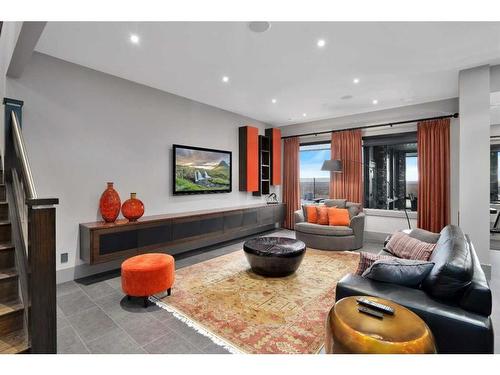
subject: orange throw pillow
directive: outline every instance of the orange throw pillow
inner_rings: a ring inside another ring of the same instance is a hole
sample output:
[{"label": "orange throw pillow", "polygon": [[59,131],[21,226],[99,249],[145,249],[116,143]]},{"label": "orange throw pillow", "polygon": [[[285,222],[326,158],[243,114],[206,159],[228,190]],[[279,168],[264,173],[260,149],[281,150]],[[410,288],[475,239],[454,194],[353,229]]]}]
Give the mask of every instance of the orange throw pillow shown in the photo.
[{"label": "orange throw pillow", "polygon": [[306,212],[307,222],[316,224],[318,219],[318,217],[317,210],[315,205],[307,205],[305,206]]},{"label": "orange throw pillow", "polygon": [[328,224],[331,226],[349,226],[350,224],[350,219],[348,209],[342,209],[334,207],[329,207],[328,210]]},{"label": "orange throw pillow", "polygon": [[317,206],[317,216],[318,214],[317,224],[323,225],[327,225],[329,224],[328,215],[328,208],[325,206]]}]

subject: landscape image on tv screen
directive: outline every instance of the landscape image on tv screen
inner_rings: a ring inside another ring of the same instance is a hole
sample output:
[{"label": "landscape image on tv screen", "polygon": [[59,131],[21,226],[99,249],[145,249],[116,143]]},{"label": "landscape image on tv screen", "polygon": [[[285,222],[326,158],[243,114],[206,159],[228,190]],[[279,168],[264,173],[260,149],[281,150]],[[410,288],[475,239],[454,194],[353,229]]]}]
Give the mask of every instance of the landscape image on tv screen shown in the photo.
[{"label": "landscape image on tv screen", "polygon": [[218,192],[227,192],[231,191],[231,152],[198,148],[185,146],[174,145],[174,157],[175,179],[174,193],[179,194]]}]

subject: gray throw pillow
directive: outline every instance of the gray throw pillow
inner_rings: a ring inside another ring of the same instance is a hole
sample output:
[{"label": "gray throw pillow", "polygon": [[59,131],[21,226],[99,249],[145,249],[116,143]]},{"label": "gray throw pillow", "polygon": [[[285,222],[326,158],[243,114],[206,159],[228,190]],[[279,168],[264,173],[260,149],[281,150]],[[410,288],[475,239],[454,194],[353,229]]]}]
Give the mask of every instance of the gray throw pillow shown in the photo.
[{"label": "gray throw pillow", "polygon": [[346,208],[346,204],[347,200],[345,199],[326,199],[322,202],[328,207],[331,207]]},{"label": "gray throw pillow", "polygon": [[391,283],[404,286],[415,288],[419,287],[422,282],[432,269],[435,263],[426,261],[393,258],[395,259],[384,259],[378,260],[371,266],[363,272],[362,276],[373,280]]}]

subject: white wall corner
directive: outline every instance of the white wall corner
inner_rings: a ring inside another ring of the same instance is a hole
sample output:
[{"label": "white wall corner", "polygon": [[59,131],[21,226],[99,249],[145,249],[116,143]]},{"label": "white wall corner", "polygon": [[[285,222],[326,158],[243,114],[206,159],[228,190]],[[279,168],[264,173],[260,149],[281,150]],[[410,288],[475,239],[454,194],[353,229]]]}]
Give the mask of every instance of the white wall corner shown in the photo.
[{"label": "white wall corner", "polygon": [[490,65],[486,65],[460,71],[459,76],[459,105],[460,115],[459,138],[459,164],[458,168],[459,194],[459,204],[460,226],[470,237],[475,247],[482,264],[490,264],[490,251],[489,216],[490,162],[489,158],[490,140]]}]

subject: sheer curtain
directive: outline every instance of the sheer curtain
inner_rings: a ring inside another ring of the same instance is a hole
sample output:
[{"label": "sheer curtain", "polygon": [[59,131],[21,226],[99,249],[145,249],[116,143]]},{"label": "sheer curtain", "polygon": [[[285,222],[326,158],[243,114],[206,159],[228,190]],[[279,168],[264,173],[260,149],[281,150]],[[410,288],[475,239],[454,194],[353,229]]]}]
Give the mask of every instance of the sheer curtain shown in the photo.
[{"label": "sheer curtain", "polygon": [[361,129],[349,130],[332,133],[331,153],[332,159],[341,160],[343,165],[343,173],[338,173],[332,172],[330,180],[330,198],[337,198],[346,199],[352,202],[363,203],[362,161],[362,144]]},{"label": "sheer curtain", "polygon": [[419,175],[418,192],[418,227],[424,229],[434,232],[438,232],[450,222],[450,119],[445,119],[431,120],[418,123],[418,171]]},{"label": "sheer curtain", "polygon": [[284,140],[283,165],[283,201],[286,205],[286,207],[284,227],[290,229],[294,229],[294,212],[300,208],[299,165],[299,153],[300,145],[298,137],[293,138],[288,138]]}]

